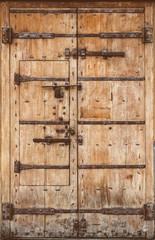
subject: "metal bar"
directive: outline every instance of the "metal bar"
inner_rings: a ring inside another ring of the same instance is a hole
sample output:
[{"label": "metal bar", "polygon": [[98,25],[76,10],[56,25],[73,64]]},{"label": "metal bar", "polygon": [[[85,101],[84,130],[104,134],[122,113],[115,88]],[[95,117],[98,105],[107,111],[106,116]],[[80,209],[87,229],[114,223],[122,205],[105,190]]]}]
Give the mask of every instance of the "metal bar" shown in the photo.
[{"label": "metal bar", "polygon": [[92,10],[93,9],[86,10],[88,9],[80,10],[82,9],[78,10],[78,13],[144,13],[144,9],[94,9]]},{"label": "metal bar", "polygon": [[79,76],[78,81],[144,81],[145,79],[145,77],[80,77]]},{"label": "metal bar", "polygon": [[106,32],[108,33],[104,32],[100,32],[102,33],[95,34],[91,33],[91,34],[84,33],[82,34],[78,34],[78,37],[97,37],[106,39],[111,38],[121,38],[125,39],[130,38],[143,38],[143,33],[141,32],[108,32],[110,33]]},{"label": "metal bar", "polygon": [[69,169],[69,165],[33,165],[25,164],[21,164],[20,161],[15,161],[14,164],[14,172],[17,173],[21,173],[19,172],[23,170],[36,169]]},{"label": "metal bar", "polygon": [[144,208],[104,208],[102,209],[79,209],[79,213],[98,213],[106,215],[144,215]]},{"label": "metal bar", "polygon": [[[109,52],[95,51],[86,51],[86,54],[84,55],[89,56],[96,56],[111,57],[124,57],[125,55],[125,53],[123,52]],[[82,51],[79,51],[78,56],[83,56],[81,52]]]},{"label": "metal bar", "polygon": [[77,210],[75,209],[71,210],[73,209],[62,209],[46,208],[14,208],[13,210],[13,214],[15,215],[19,215],[23,214],[22,215],[26,214],[27,215],[53,215],[57,213],[77,213]]},{"label": "metal bar", "polygon": [[49,10],[51,9],[47,10],[41,9],[40,10],[32,9],[10,9],[10,13],[42,13],[46,14],[51,13],[57,14],[58,13],[76,13],[77,11],[72,9],[66,10],[65,9],[63,10],[64,9],[60,10]]},{"label": "metal bar", "polygon": [[30,215],[53,215],[57,213],[65,213],[63,214],[72,213],[95,213],[107,215],[144,215],[144,208],[112,208],[94,209],[78,209],[80,210],[74,209],[63,209],[45,208],[14,208],[13,211],[13,215],[25,215],[23,214]]},{"label": "metal bar", "polygon": [[69,123],[69,121],[27,121],[21,120],[20,119],[19,124],[25,124],[40,125],[40,124],[47,125],[68,125]]},{"label": "metal bar", "polygon": [[93,124],[91,125],[96,124],[96,125],[99,124],[108,125],[112,125],[116,124],[119,125],[120,123],[120,125],[124,124],[122,125],[127,124],[132,125],[139,124],[137,125],[141,124],[145,124],[145,121],[78,121],[78,124]]},{"label": "metal bar", "polygon": [[36,33],[32,32],[34,33],[28,32],[13,32],[12,34],[12,38],[17,39],[52,39],[56,37],[75,37],[78,35],[76,34],[63,34],[47,33]]},{"label": "metal bar", "polygon": [[147,166],[145,165],[79,165],[78,168],[81,169],[135,169],[144,168]]},{"label": "metal bar", "polygon": [[70,143],[70,139],[64,138],[59,138],[61,139],[57,138],[48,137],[46,138],[35,138],[34,137],[33,142],[38,143],[45,143],[49,144],[58,143],[62,143],[69,144]]},{"label": "metal bar", "polygon": [[20,82],[24,82],[39,81],[69,81],[69,78],[47,78],[43,77],[45,78],[37,77],[33,77],[23,76],[19,76],[19,80]]}]

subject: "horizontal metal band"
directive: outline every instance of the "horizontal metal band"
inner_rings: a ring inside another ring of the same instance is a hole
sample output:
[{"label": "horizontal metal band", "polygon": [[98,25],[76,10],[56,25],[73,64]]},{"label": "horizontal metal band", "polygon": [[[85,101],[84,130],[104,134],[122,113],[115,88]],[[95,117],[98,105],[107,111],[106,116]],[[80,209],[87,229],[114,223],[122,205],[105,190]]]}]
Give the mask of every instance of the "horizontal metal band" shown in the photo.
[{"label": "horizontal metal band", "polygon": [[139,169],[144,168],[147,166],[145,165],[79,165],[78,168],[81,169]]},{"label": "horizontal metal band", "polygon": [[138,125],[136,124],[140,125],[143,124],[141,125],[145,124],[145,121],[78,121],[78,124],[84,124],[88,125],[86,124],[90,125],[88,124],[92,125],[90,124],[94,125],[92,124],[97,125],[101,124],[106,125],[116,125],[114,124],[119,125],[123,125],[127,124],[132,125]]},{"label": "horizontal metal band", "polygon": [[51,13],[57,14],[58,13],[77,13],[77,12],[76,8],[74,11],[74,9],[66,10],[65,9],[59,10],[49,10],[51,9],[47,10],[41,9],[40,10],[30,9],[10,9],[10,13],[42,13],[46,14]]},{"label": "horizontal metal band", "polygon": [[38,143],[46,143],[50,145],[50,144],[59,143],[65,143],[66,145],[70,144],[71,140],[67,138],[52,138],[50,135],[49,137],[41,138],[35,138],[34,137],[33,142]]},{"label": "horizontal metal band", "polygon": [[56,37],[77,37],[77,34],[63,34],[47,33],[39,33],[23,32],[13,32],[12,34],[12,38],[17,39],[52,39]]},{"label": "horizontal metal band", "polygon": [[87,213],[95,213],[107,215],[144,215],[145,220],[151,221],[155,219],[155,205],[152,203],[145,203],[143,207],[144,208],[126,208],[118,207],[112,208],[92,209],[65,209],[45,208],[14,208],[13,204],[9,203],[2,203],[2,219],[5,220],[12,220],[14,214],[15,215],[24,215],[22,214],[31,215],[53,215],[57,213]]},{"label": "horizontal metal band", "polygon": [[87,10],[89,9],[80,10],[82,9],[78,10],[78,13],[144,13],[144,9],[91,9]]},{"label": "horizontal metal band", "polygon": [[117,32],[119,33],[115,32],[108,33],[104,32],[106,33],[90,34],[85,33],[81,34],[78,34],[78,37],[97,37],[106,39],[111,38],[121,38],[125,39],[130,38],[143,38],[143,33],[141,32]]},{"label": "horizontal metal band", "polygon": [[12,32],[12,38],[17,39],[51,39],[60,37],[61,38],[66,37],[71,38],[80,37],[78,38],[89,37],[97,37],[106,39],[111,38],[120,38],[124,39],[129,38],[143,38],[143,34],[142,32],[138,32],[122,33],[114,33],[116,32],[109,33],[87,34],[88,33],[80,34],[64,34],[62,33],[58,34],[54,33],[44,33],[26,32]]},{"label": "horizontal metal band", "polygon": [[73,209],[62,209],[46,208],[14,208],[13,210],[13,214],[16,215],[24,214],[29,215],[53,215],[57,213],[75,213],[79,212],[75,209],[71,210]]},{"label": "horizontal metal band", "polygon": [[56,166],[52,165],[35,165],[23,164],[19,162],[21,161],[15,161],[14,164],[14,172],[17,173],[21,173],[19,172],[23,170],[38,169],[69,169],[69,165],[54,165]]},{"label": "horizontal metal band", "polygon": [[[144,9],[102,9],[90,10],[92,9],[88,10],[87,9],[85,10],[78,10],[78,13],[144,13]],[[76,8],[74,11],[73,9],[69,10],[46,10],[42,9],[38,10],[32,9],[10,9],[10,13],[46,13],[44,14],[53,13],[77,13],[77,12]]]},{"label": "horizontal metal band", "polygon": [[79,76],[78,81],[144,81],[145,79],[145,77],[80,77]]},{"label": "horizontal metal band", "polygon": [[53,215],[57,213],[65,213],[63,214],[72,213],[97,213],[107,215],[144,215],[144,209],[142,208],[112,208],[94,209],[78,209],[80,210],[74,209],[63,209],[45,208],[14,208],[13,210],[13,214],[16,215],[26,214],[27,215]]},{"label": "horizontal metal band", "polygon": [[46,78],[34,77],[20,76],[19,79],[20,82],[24,82],[39,81],[69,81],[69,78]]},{"label": "horizontal metal band", "polygon": [[27,121],[21,120],[20,119],[19,124],[25,124],[40,125],[40,124],[47,125],[68,125],[69,123],[69,121]]},{"label": "horizontal metal band", "polygon": [[14,215],[18,215],[23,214],[30,215],[34,214],[35,215],[53,215],[57,213],[98,213],[108,215],[144,215],[144,209],[142,208],[105,208],[99,210],[91,209],[78,209],[80,210],[72,209],[74,210],[68,209],[63,209],[45,208],[14,208],[13,211]]},{"label": "horizontal metal band", "polygon": [[144,209],[142,208],[105,208],[97,210],[95,209],[79,209],[79,213],[98,213],[106,215],[144,215]]}]

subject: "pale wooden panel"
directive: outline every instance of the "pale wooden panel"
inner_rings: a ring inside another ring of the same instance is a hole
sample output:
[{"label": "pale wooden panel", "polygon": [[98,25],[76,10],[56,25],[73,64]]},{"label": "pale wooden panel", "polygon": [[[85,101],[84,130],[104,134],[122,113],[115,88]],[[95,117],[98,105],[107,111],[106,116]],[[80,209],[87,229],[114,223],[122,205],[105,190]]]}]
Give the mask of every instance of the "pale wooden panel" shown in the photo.
[{"label": "pale wooden panel", "polygon": [[143,207],[143,204],[145,204],[145,170],[141,169],[95,169],[88,170],[84,169],[85,170],[79,169],[79,208],[90,209],[101,209],[104,207],[136,207]]},{"label": "pale wooden panel", "polygon": [[108,51],[117,52],[124,52],[126,57],[115,57],[104,59],[101,57],[87,56],[84,60],[79,57],[79,67],[78,76],[81,77],[144,77],[144,44],[142,43],[142,39],[108,39],[88,38],[79,38],[79,49],[86,48],[87,51],[101,51],[107,47]]},{"label": "pale wooden panel", "polygon": [[43,216],[27,215],[22,215],[14,218],[14,222],[13,226],[14,228],[14,232],[12,232],[12,237],[22,237],[26,238],[33,237],[37,237],[39,239],[40,237],[44,237],[44,220]]},{"label": "pale wooden panel", "polygon": [[107,238],[112,238],[114,237],[119,238],[123,238],[123,237],[128,239],[131,238],[131,239],[135,237],[135,238],[140,239],[141,237],[145,237],[146,232],[147,228],[147,222],[145,221],[143,216],[118,216],[114,215],[108,216],[110,215],[94,214],[80,214],[80,221],[82,218],[86,219],[87,225],[87,231],[80,232],[80,237]]},{"label": "pale wooden panel", "polygon": [[145,126],[143,125],[85,125],[79,125],[79,135],[83,135],[83,144],[79,145],[78,158],[78,163],[81,164],[93,165],[102,164],[102,165],[107,164],[114,164],[112,165],[119,164],[145,164]]},{"label": "pale wooden panel", "polygon": [[[146,196],[146,202],[150,202],[154,203],[154,173],[155,175],[154,169],[153,148],[153,93],[154,77],[153,73],[154,61],[154,57],[153,52],[154,48],[153,43],[149,43],[151,44],[145,44],[145,68],[146,88],[145,93],[146,101],[145,99],[146,119]],[[154,10],[153,3],[147,3],[145,10],[145,27],[153,27],[154,29],[153,16],[153,12]],[[148,221],[147,226],[148,227],[147,232],[147,237],[149,238],[153,238],[154,236],[154,229],[155,229],[154,225],[154,221]]]},{"label": "pale wooden panel", "polygon": [[[9,122],[10,120],[9,109],[10,101],[9,97],[10,91],[9,93],[10,85],[10,78],[8,68],[9,70],[9,59],[10,49],[8,44],[1,44],[0,52],[1,54],[1,86],[1,140],[1,199],[2,203],[9,202],[10,200],[10,145],[8,144],[10,139],[10,126]],[[4,2],[0,4],[1,8],[0,9],[1,13],[0,15],[1,27],[7,27],[9,24],[9,7],[8,2]],[[9,238],[10,236],[10,221],[1,221],[1,237],[4,238]]]},{"label": "pale wooden panel", "polygon": [[[12,23],[12,27],[14,32],[47,32],[52,33],[50,32],[57,33],[68,33],[73,34],[71,33],[76,33],[76,23],[75,25],[76,18],[76,14],[62,13],[55,14],[51,13],[43,14],[45,13],[21,13],[19,14],[13,13],[10,14],[10,19]],[[31,23],[33,22],[34,24]]]},{"label": "pale wooden panel", "polygon": [[64,237],[77,237],[77,231],[74,231],[74,221],[77,220],[77,215],[75,214],[56,214],[53,216],[46,216],[46,222],[47,220],[45,236],[48,237],[59,237],[57,238]]},{"label": "pale wooden panel", "polygon": [[[60,81],[60,82],[54,81],[56,82],[48,81],[39,81],[35,82],[20,83],[20,120],[59,120],[59,117],[63,117],[64,120],[68,120],[69,116],[68,117],[69,111],[69,90],[67,91],[62,88],[62,92],[64,92],[64,98],[60,99],[55,98],[55,93],[53,88],[44,88],[41,86],[52,86],[54,82],[58,85],[65,85],[65,83]],[[69,67],[67,61],[20,61],[20,73],[22,76],[33,77],[67,78],[69,77],[68,69]]]},{"label": "pale wooden panel", "polygon": [[112,119],[115,120],[145,120],[145,110],[144,106],[145,98],[145,83],[140,81],[135,81],[133,82],[115,82],[111,83],[112,87],[112,98],[113,96],[112,103]]},{"label": "pale wooden panel", "polygon": [[[56,143],[48,145],[46,143],[45,148],[45,164],[48,165],[69,165],[69,145],[67,145],[64,143]],[[53,138],[60,138],[65,139],[67,135],[69,139],[67,126],[62,125],[58,126],[51,126],[47,125],[45,126],[44,127],[45,137],[47,137],[49,136]],[[57,132],[56,132],[57,130],[62,131],[60,130],[64,131],[63,133]]]},{"label": "pale wooden panel", "polygon": [[53,170],[45,170],[45,185],[57,186],[61,186],[62,184],[62,186],[69,185],[69,170],[67,169],[53,169],[55,170],[51,169]]},{"label": "pale wooden panel", "polygon": [[78,92],[78,97],[79,105],[78,112],[79,120],[145,120],[144,111],[144,82],[136,82],[138,81],[130,82],[121,82],[113,81],[115,82],[108,81],[110,82],[96,81],[90,81],[84,82],[83,80],[82,85],[82,90]]},{"label": "pale wooden panel", "polygon": [[[78,16],[78,29],[79,33],[91,33],[110,32],[137,32],[135,31],[141,32],[144,25],[144,13],[94,13],[79,13]],[[81,10],[93,10],[91,9],[78,9]],[[92,9],[96,10],[98,9]]]}]

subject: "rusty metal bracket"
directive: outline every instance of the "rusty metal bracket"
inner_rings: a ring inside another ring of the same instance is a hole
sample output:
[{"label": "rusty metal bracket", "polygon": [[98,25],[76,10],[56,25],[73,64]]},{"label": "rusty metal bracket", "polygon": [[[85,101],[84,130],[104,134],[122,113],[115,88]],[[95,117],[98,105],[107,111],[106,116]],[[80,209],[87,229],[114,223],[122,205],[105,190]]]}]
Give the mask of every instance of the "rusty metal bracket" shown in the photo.
[{"label": "rusty metal bracket", "polygon": [[144,27],[143,30],[143,43],[152,43],[153,41],[153,28],[151,27]]},{"label": "rusty metal bracket", "polygon": [[2,43],[5,44],[10,44],[12,41],[12,29],[9,27],[2,27]]},{"label": "rusty metal bracket", "polygon": [[13,214],[13,205],[9,203],[2,203],[2,220],[12,220]]}]

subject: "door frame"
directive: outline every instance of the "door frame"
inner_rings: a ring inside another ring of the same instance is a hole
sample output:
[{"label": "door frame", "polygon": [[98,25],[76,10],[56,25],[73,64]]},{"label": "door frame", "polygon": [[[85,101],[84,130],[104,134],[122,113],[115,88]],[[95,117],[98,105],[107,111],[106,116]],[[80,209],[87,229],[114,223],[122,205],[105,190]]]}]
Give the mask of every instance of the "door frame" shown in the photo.
[{"label": "door frame", "polygon": [[[10,44],[1,44],[0,47],[1,61],[0,67],[1,75],[0,73],[1,103],[1,119],[0,123],[1,133],[1,179],[0,192],[1,196],[0,200],[0,204],[3,202],[10,202],[11,197],[10,190],[11,185],[10,178],[10,168],[9,168],[11,160],[10,139],[10,120],[11,116],[10,111],[10,68],[9,60],[10,56]],[[153,107],[155,113],[155,103],[153,106],[153,90],[155,93],[155,86],[153,85],[153,81],[155,74],[155,61],[153,60],[155,56],[155,49],[153,44],[145,44],[145,74],[147,78],[147,85],[145,85],[145,106],[151,108],[147,113],[145,117],[146,125],[146,180],[146,202],[154,202],[154,174],[153,151],[153,128],[154,130],[154,139],[155,137],[155,130],[153,127]],[[31,1],[2,1],[0,4],[1,21],[0,22],[0,42],[1,40],[1,27],[9,26],[9,9],[12,7],[21,8],[38,7],[36,8],[45,7],[57,7],[61,8],[70,7],[145,7],[145,25],[150,27],[151,25],[153,28],[153,21],[155,24],[155,16],[153,17],[153,12],[155,8],[155,3],[146,1],[142,2],[138,2],[134,1],[130,2],[101,2],[92,1],[86,2],[74,1],[64,2],[58,1],[60,2],[49,1],[51,2]],[[154,234],[154,221],[148,221],[147,228],[148,226],[149,238]],[[9,230],[10,228],[10,221],[3,221],[4,227]],[[155,41],[155,30],[154,32],[154,43]],[[0,218],[1,216],[1,210],[0,212]]]}]

